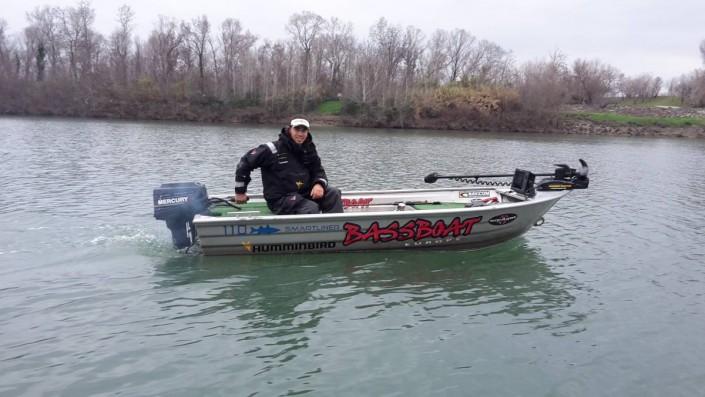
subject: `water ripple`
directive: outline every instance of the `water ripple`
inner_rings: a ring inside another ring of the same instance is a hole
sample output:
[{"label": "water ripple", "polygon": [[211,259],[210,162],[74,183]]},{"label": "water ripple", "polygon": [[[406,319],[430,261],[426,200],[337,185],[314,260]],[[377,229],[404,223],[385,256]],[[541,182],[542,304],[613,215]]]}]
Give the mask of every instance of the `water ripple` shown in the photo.
[{"label": "water ripple", "polygon": [[168,231],[152,218],[150,191],[162,182],[203,181],[211,192],[231,192],[234,162],[246,149],[275,138],[275,128],[35,119],[0,119],[4,180],[7,186],[0,204],[4,227],[0,229],[0,395],[215,395],[235,393],[239,395],[592,395],[695,394],[701,389],[703,348],[698,338],[705,323],[705,212],[705,186],[696,178],[705,159],[705,144],[698,141],[539,136],[390,130],[328,129],[314,132],[332,182],[346,189],[425,187],[421,177],[430,172],[509,172],[516,167],[545,172],[554,163],[586,158],[591,166],[591,187],[571,193],[546,214],[546,223],[513,242],[478,251],[400,251],[375,253],[231,258],[210,258],[173,252]]}]

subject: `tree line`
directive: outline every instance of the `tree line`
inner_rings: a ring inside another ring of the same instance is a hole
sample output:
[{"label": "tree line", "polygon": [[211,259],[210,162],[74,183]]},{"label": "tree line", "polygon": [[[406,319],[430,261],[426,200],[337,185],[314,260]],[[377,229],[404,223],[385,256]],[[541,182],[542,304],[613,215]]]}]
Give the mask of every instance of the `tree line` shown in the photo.
[{"label": "tree line", "polygon": [[[647,74],[630,77],[598,59],[577,59],[570,63],[559,51],[543,59],[518,65],[511,52],[495,43],[475,37],[467,29],[437,30],[429,35],[414,26],[397,26],[380,17],[364,39],[355,38],[351,23],[305,11],[291,15],[286,26],[288,38],[275,41],[253,35],[235,18],[228,18],[215,27],[205,15],[184,22],[160,15],[146,41],[135,35],[134,11],[126,4],[117,10],[117,24],[107,37],[94,29],[95,11],[87,1],[79,1],[75,6],[63,7],[39,6],[27,14],[27,27],[10,36],[6,22],[0,19],[0,91],[0,112],[8,114],[55,114],[160,118],[160,112],[172,112],[171,117],[219,120],[226,113],[245,108],[264,118],[310,111],[326,100],[342,100],[342,113],[403,126],[405,120],[436,117],[450,109],[492,114],[553,112],[564,104],[603,105],[616,96],[642,100],[657,96],[665,89],[689,105],[705,106],[705,72],[699,69],[672,81],[665,87],[661,78]],[[705,61],[705,40],[699,48]]]}]

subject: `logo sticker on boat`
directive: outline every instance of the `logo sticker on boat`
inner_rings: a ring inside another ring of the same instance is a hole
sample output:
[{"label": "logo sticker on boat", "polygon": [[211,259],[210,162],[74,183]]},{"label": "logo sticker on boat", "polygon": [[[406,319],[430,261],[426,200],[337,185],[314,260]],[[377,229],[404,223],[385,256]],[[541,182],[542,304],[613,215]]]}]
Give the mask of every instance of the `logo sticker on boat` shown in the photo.
[{"label": "logo sticker on boat", "polygon": [[367,229],[363,229],[360,225],[354,223],[346,222],[343,226],[346,233],[343,243],[344,247],[356,243],[366,241],[370,241],[374,243],[381,243],[395,241],[418,241],[426,239],[438,239],[452,237],[457,237],[470,235],[475,224],[481,221],[482,217],[478,217],[466,218],[461,220],[460,217],[455,217],[450,223],[440,220],[433,222],[420,218],[409,221],[402,225],[398,221],[394,221],[387,225],[382,227],[377,221],[373,222]]},{"label": "logo sticker on boat", "polygon": [[157,205],[171,205],[184,203],[188,202],[189,197],[187,196],[183,196],[183,197],[161,198],[157,200]]},{"label": "logo sticker on boat", "polygon": [[493,225],[498,226],[505,225],[510,223],[517,219],[517,215],[515,214],[507,213],[509,214],[504,214],[498,215],[488,220],[489,223]]},{"label": "logo sticker on boat", "polygon": [[363,198],[353,199],[343,198],[342,201],[344,207],[358,207],[369,206],[370,204],[373,200],[373,198]]},{"label": "logo sticker on boat", "polygon": [[476,191],[467,191],[459,192],[459,196],[460,198],[481,197],[486,197],[491,195],[489,194],[491,194],[489,190],[478,190]]},{"label": "logo sticker on boat", "polygon": [[327,225],[294,225],[284,226],[284,233],[300,233],[323,232],[331,232],[340,231],[341,225],[339,224],[331,224]]},{"label": "logo sticker on boat", "polygon": [[248,234],[259,235],[269,235],[278,233],[281,230],[274,227],[269,226],[271,225],[265,225],[267,226],[251,227],[250,228],[250,233]]},{"label": "logo sticker on boat", "polygon": [[265,226],[259,226],[255,227],[246,225],[237,224],[235,225],[224,225],[224,235],[227,236],[257,235],[271,235],[280,232],[280,229],[273,227],[268,224]]},{"label": "logo sticker on boat", "polygon": [[324,249],[332,249],[336,248],[337,243],[333,241],[315,242],[286,243],[276,244],[271,244],[255,245],[248,241],[242,243],[245,250],[251,253],[287,252],[296,251],[310,251]]}]

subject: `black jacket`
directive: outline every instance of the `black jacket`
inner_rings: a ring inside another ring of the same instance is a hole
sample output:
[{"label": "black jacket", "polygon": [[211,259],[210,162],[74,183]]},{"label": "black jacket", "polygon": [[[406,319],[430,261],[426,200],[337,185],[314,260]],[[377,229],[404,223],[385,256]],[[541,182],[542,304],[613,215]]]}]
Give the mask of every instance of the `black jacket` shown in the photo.
[{"label": "black jacket", "polygon": [[288,194],[297,192],[307,198],[314,184],[318,183],[327,188],[327,176],[322,166],[310,133],[304,143],[300,145],[296,144],[290,137],[286,128],[283,128],[277,141],[263,144],[247,152],[240,160],[236,168],[235,187],[235,193],[245,193],[249,184],[251,171],[257,168],[261,168],[264,197],[270,203],[276,202],[282,197]]}]

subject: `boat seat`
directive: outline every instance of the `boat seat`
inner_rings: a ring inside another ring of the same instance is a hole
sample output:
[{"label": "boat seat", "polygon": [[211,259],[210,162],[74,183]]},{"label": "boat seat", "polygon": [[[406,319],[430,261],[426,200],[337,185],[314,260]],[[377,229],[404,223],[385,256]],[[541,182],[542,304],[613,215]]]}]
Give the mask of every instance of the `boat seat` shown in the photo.
[{"label": "boat seat", "polygon": [[238,210],[230,206],[222,204],[219,204],[211,208],[211,216],[236,216],[240,214],[255,215],[259,216],[264,215],[274,215],[267,206],[265,202],[250,202],[243,204],[234,204],[242,209]]}]

